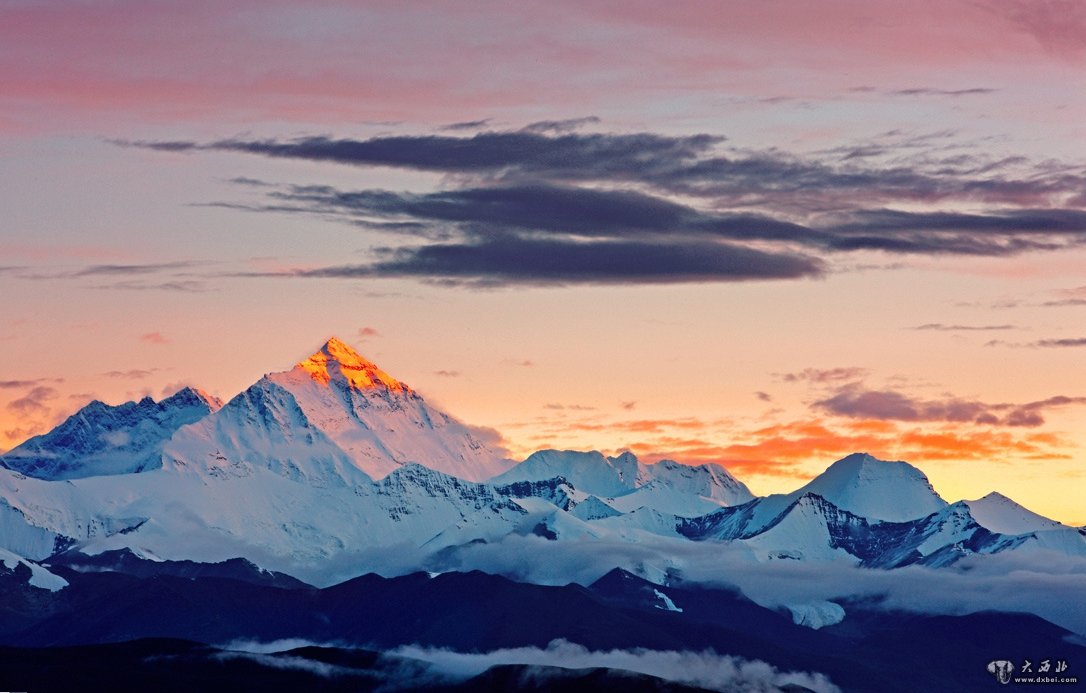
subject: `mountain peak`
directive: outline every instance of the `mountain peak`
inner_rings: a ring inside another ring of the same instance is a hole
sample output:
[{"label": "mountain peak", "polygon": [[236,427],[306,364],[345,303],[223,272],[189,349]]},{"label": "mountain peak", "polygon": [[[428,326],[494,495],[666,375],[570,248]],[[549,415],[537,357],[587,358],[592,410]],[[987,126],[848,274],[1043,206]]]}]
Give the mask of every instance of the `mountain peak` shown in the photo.
[{"label": "mountain peak", "polygon": [[189,386],[185,386],[172,395],[164,399],[159,403],[162,405],[175,405],[179,406],[206,405],[210,412],[214,412],[221,408],[223,403],[219,398],[212,395],[203,390]]},{"label": "mountain peak", "polygon": [[978,524],[991,531],[1006,534],[1021,534],[1039,530],[1059,527],[1061,523],[1038,514],[1024,507],[1012,499],[998,492],[992,492],[979,499],[963,501]]},{"label": "mountain peak", "polygon": [[898,522],[916,519],[937,511],[946,506],[946,502],[939,497],[922,471],[906,462],[880,460],[866,453],[854,453],[835,462],[824,472],[795,493],[816,493],[844,510],[873,519]]},{"label": "mountain peak", "polygon": [[342,381],[357,389],[385,389],[400,393],[410,393],[411,389],[380,369],[377,365],[363,357],[354,348],[333,336],[316,352],[296,365],[296,368],[303,370],[315,381],[328,385],[333,380]]}]

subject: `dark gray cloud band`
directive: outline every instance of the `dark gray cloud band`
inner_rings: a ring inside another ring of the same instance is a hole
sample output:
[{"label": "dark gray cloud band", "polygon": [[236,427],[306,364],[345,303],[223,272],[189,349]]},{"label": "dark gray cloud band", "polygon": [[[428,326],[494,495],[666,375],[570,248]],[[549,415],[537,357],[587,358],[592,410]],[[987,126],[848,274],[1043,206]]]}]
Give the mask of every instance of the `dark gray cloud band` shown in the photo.
[{"label": "dark gray cloud band", "polygon": [[510,237],[498,240],[452,244],[432,244],[409,248],[388,249],[381,252],[382,258],[369,264],[335,266],[296,272],[297,276],[346,278],[369,277],[405,277],[432,278],[451,285],[499,286],[515,284],[544,285],[696,282],[766,279],[789,279],[818,276],[824,271],[820,260],[800,255],[764,252],[740,246],[718,243],[665,244],[629,241],[581,242]]},{"label": "dark gray cloud band", "polygon": [[[1032,251],[1052,251],[1086,244],[1086,212],[1072,205],[1086,187],[1086,170],[1048,163],[1028,175],[1010,175],[1028,165],[1020,156],[993,162],[968,152],[939,157],[930,152],[946,134],[901,139],[902,133],[886,133],[886,141],[870,143],[871,155],[859,157],[843,151],[809,155],[724,149],[725,138],[717,135],[616,134],[582,132],[581,127],[599,122],[589,118],[538,123],[513,131],[485,130],[466,137],[447,133],[354,139],[314,136],[286,140],[233,138],[215,141],[123,142],[119,144],[172,152],[222,151],[363,167],[386,167],[446,174],[444,186],[427,192],[400,192],[376,189],[346,190],[324,185],[244,185],[261,203],[212,203],[249,211],[304,214],[353,223],[370,231],[409,237],[407,246],[375,254],[369,263],[284,273],[290,276],[419,277],[439,282],[474,285],[749,281],[820,276],[831,256],[860,251],[897,255],[1005,257]],[[989,207],[979,212],[929,211],[944,201]],[[139,274],[122,266],[101,266],[94,274]],[[485,120],[462,125],[483,128]]]}]

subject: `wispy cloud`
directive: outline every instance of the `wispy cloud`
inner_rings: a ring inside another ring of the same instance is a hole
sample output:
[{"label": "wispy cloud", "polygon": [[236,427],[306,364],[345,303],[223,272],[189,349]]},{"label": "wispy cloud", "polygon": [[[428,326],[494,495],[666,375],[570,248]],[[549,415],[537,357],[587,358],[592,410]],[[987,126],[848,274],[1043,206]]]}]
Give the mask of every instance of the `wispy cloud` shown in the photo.
[{"label": "wispy cloud", "polygon": [[1015,325],[1008,324],[988,325],[971,325],[955,324],[933,323],[926,323],[908,328],[909,329],[919,331],[941,331],[945,332],[978,331],[1004,331],[1018,329]]},{"label": "wispy cloud", "polygon": [[95,285],[90,288],[106,290],[141,291],[165,291],[185,293],[198,293],[208,291],[209,287],[205,281],[195,280],[152,281],[126,280]]},{"label": "wispy cloud", "polygon": [[834,368],[806,368],[801,371],[777,374],[777,377],[786,382],[802,382],[825,383],[856,380],[864,377],[869,373],[868,369],[860,367],[836,367]]},{"label": "wispy cloud", "polygon": [[72,276],[79,277],[106,276],[121,276],[151,274],[171,270],[184,269],[192,266],[191,262],[180,261],[176,262],[133,264],[101,264],[88,266],[73,273]]},{"label": "wispy cloud", "polygon": [[38,385],[33,387],[22,396],[7,403],[7,409],[21,416],[26,417],[46,414],[49,410],[48,402],[57,398],[60,394],[57,389],[43,385]]},{"label": "wispy cloud", "polygon": [[1030,342],[1010,342],[1003,340],[992,340],[985,343],[985,346],[992,347],[1002,347],[1039,349],[1058,348],[1069,348],[1086,347],[1086,337],[1076,338],[1051,338],[1038,340]]},{"label": "wispy cloud", "polygon": [[103,373],[103,377],[114,379],[124,379],[135,380],[147,378],[154,374],[159,369],[155,368],[149,369],[140,369],[114,370]]},{"label": "wispy cloud", "polygon": [[531,647],[508,648],[478,653],[465,653],[446,649],[416,646],[401,646],[388,654],[429,663],[435,670],[461,679],[477,675],[492,667],[502,665],[520,665],[558,667],[575,670],[607,668],[640,673],[679,683],[720,691],[779,691],[800,688],[821,693],[832,693],[839,690],[824,674],[804,672],[782,672],[767,663],[718,654],[710,650],[699,652],[638,649],[594,651],[564,640],[555,640],[545,648]]},{"label": "wispy cloud", "polygon": [[1019,29],[1029,34],[1046,50],[1054,54],[1070,59],[1081,57],[1086,50],[1086,9],[1079,3],[1074,0],[1048,0],[1031,2],[1023,0],[1010,0],[1003,2],[990,4],[993,10],[1000,13],[1015,24]]},{"label": "wispy cloud", "polygon": [[542,405],[544,409],[556,411],[594,411],[598,409],[596,407],[588,405],[578,404],[549,403]]},{"label": "wispy cloud", "polygon": [[139,337],[140,341],[151,344],[160,345],[168,344],[171,341],[160,332],[149,332],[143,334]]},{"label": "wispy cloud", "polygon": [[[842,387],[832,396],[814,402],[813,407],[831,414],[853,418],[911,422],[927,421],[936,422],[970,423],[987,425],[1036,427],[1044,423],[1043,412],[1051,408],[1086,404],[1086,397],[1071,397],[1060,395],[1037,401],[1022,403],[987,403],[976,400],[954,397],[939,399],[919,399],[894,390],[871,390],[855,384]],[[1086,340],[1082,340],[1082,346],[1086,346]]]},{"label": "wispy cloud", "polygon": [[0,389],[15,389],[30,388],[42,385],[46,383],[58,383],[63,381],[61,379],[53,378],[39,378],[35,379],[13,380],[0,380]]},{"label": "wispy cloud", "polygon": [[990,94],[998,92],[998,89],[982,87],[976,87],[957,89],[945,89],[926,87],[913,87],[886,91],[882,91],[883,94],[887,94],[893,96],[939,96],[956,97],[982,95]]},{"label": "wispy cloud", "polygon": [[1043,348],[1080,347],[1086,346],[1086,337],[1082,338],[1070,338],[1044,339],[1031,343],[1035,346]]},{"label": "wispy cloud", "polygon": [[49,426],[55,423],[56,415],[52,407],[54,401],[61,397],[61,393],[58,389],[41,383],[52,382],[60,382],[46,379],[31,381],[7,381],[3,383],[12,385],[12,390],[29,386],[28,390],[5,404],[7,414],[4,418],[5,427],[0,433],[0,437],[9,445],[21,443],[27,438],[45,432]]}]

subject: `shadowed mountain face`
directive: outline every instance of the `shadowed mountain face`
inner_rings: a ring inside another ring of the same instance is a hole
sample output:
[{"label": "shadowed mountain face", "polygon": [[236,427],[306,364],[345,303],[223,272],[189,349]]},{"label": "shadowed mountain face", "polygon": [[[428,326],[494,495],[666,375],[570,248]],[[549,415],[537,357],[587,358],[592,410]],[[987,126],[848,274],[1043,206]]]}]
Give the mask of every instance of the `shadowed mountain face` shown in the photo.
[{"label": "shadowed mountain face", "polygon": [[185,388],[157,403],[148,396],[140,401],[111,406],[96,400],[85,406],[48,433],[30,439],[0,457],[1,465],[29,476],[44,479],[73,479],[97,476],[137,473],[161,467],[161,447],[183,426],[198,421],[219,408],[222,404],[216,399],[194,388]]}]

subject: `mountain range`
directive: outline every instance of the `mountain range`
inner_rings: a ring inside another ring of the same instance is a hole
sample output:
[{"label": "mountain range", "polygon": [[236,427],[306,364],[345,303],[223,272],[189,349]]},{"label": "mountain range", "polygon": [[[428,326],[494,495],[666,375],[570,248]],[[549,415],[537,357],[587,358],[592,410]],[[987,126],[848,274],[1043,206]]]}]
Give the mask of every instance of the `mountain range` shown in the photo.
[{"label": "mountain range", "polygon": [[[344,633],[300,626],[309,616],[286,621],[285,628],[219,633],[197,628],[118,626],[126,620],[114,613],[93,621],[85,637],[72,639],[65,613],[93,586],[90,574],[124,575],[126,580],[233,580],[260,589],[324,591],[371,572],[403,577],[419,571],[454,574],[479,568],[526,584],[595,584],[615,568],[639,582],[638,599],[657,611],[679,614],[688,607],[672,593],[768,570],[814,570],[841,576],[841,570],[985,572],[992,566],[1067,562],[1071,575],[1086,574],[1086,531],[1042,517],[996,492],[976,500],[946,502],[917,467],[860,453],[847,456],[792,493],[758,497],[719,464],[689,466],[666,460],[648,464],[628,452],[611,457],[598,452],[543,450],[516,464],[490,449],[468,425],[428,404],[422,396],[335,338],[289,370],[268,374],[225,403],[190,387],[158,402],[148,399],[111,406],[95,400],[47,433],[30,439],[0,457],[0,579],[31,601],[7,600],[8,641],[44,645],[90,643],[145,636],[203,639],[231,636],[342,638]],[[842,586],[819,596],[796,590],[761,600],[802,630],[842,628],[874,607]],[[1082,607],[1061,611],[1041,600],[1016,604],[1073,632],[1086,633]],[[499,647],[523,644],[512,636],[490,642],[456,642],[451,645]],[[52,604],[44,614],[26,604]]]}]

